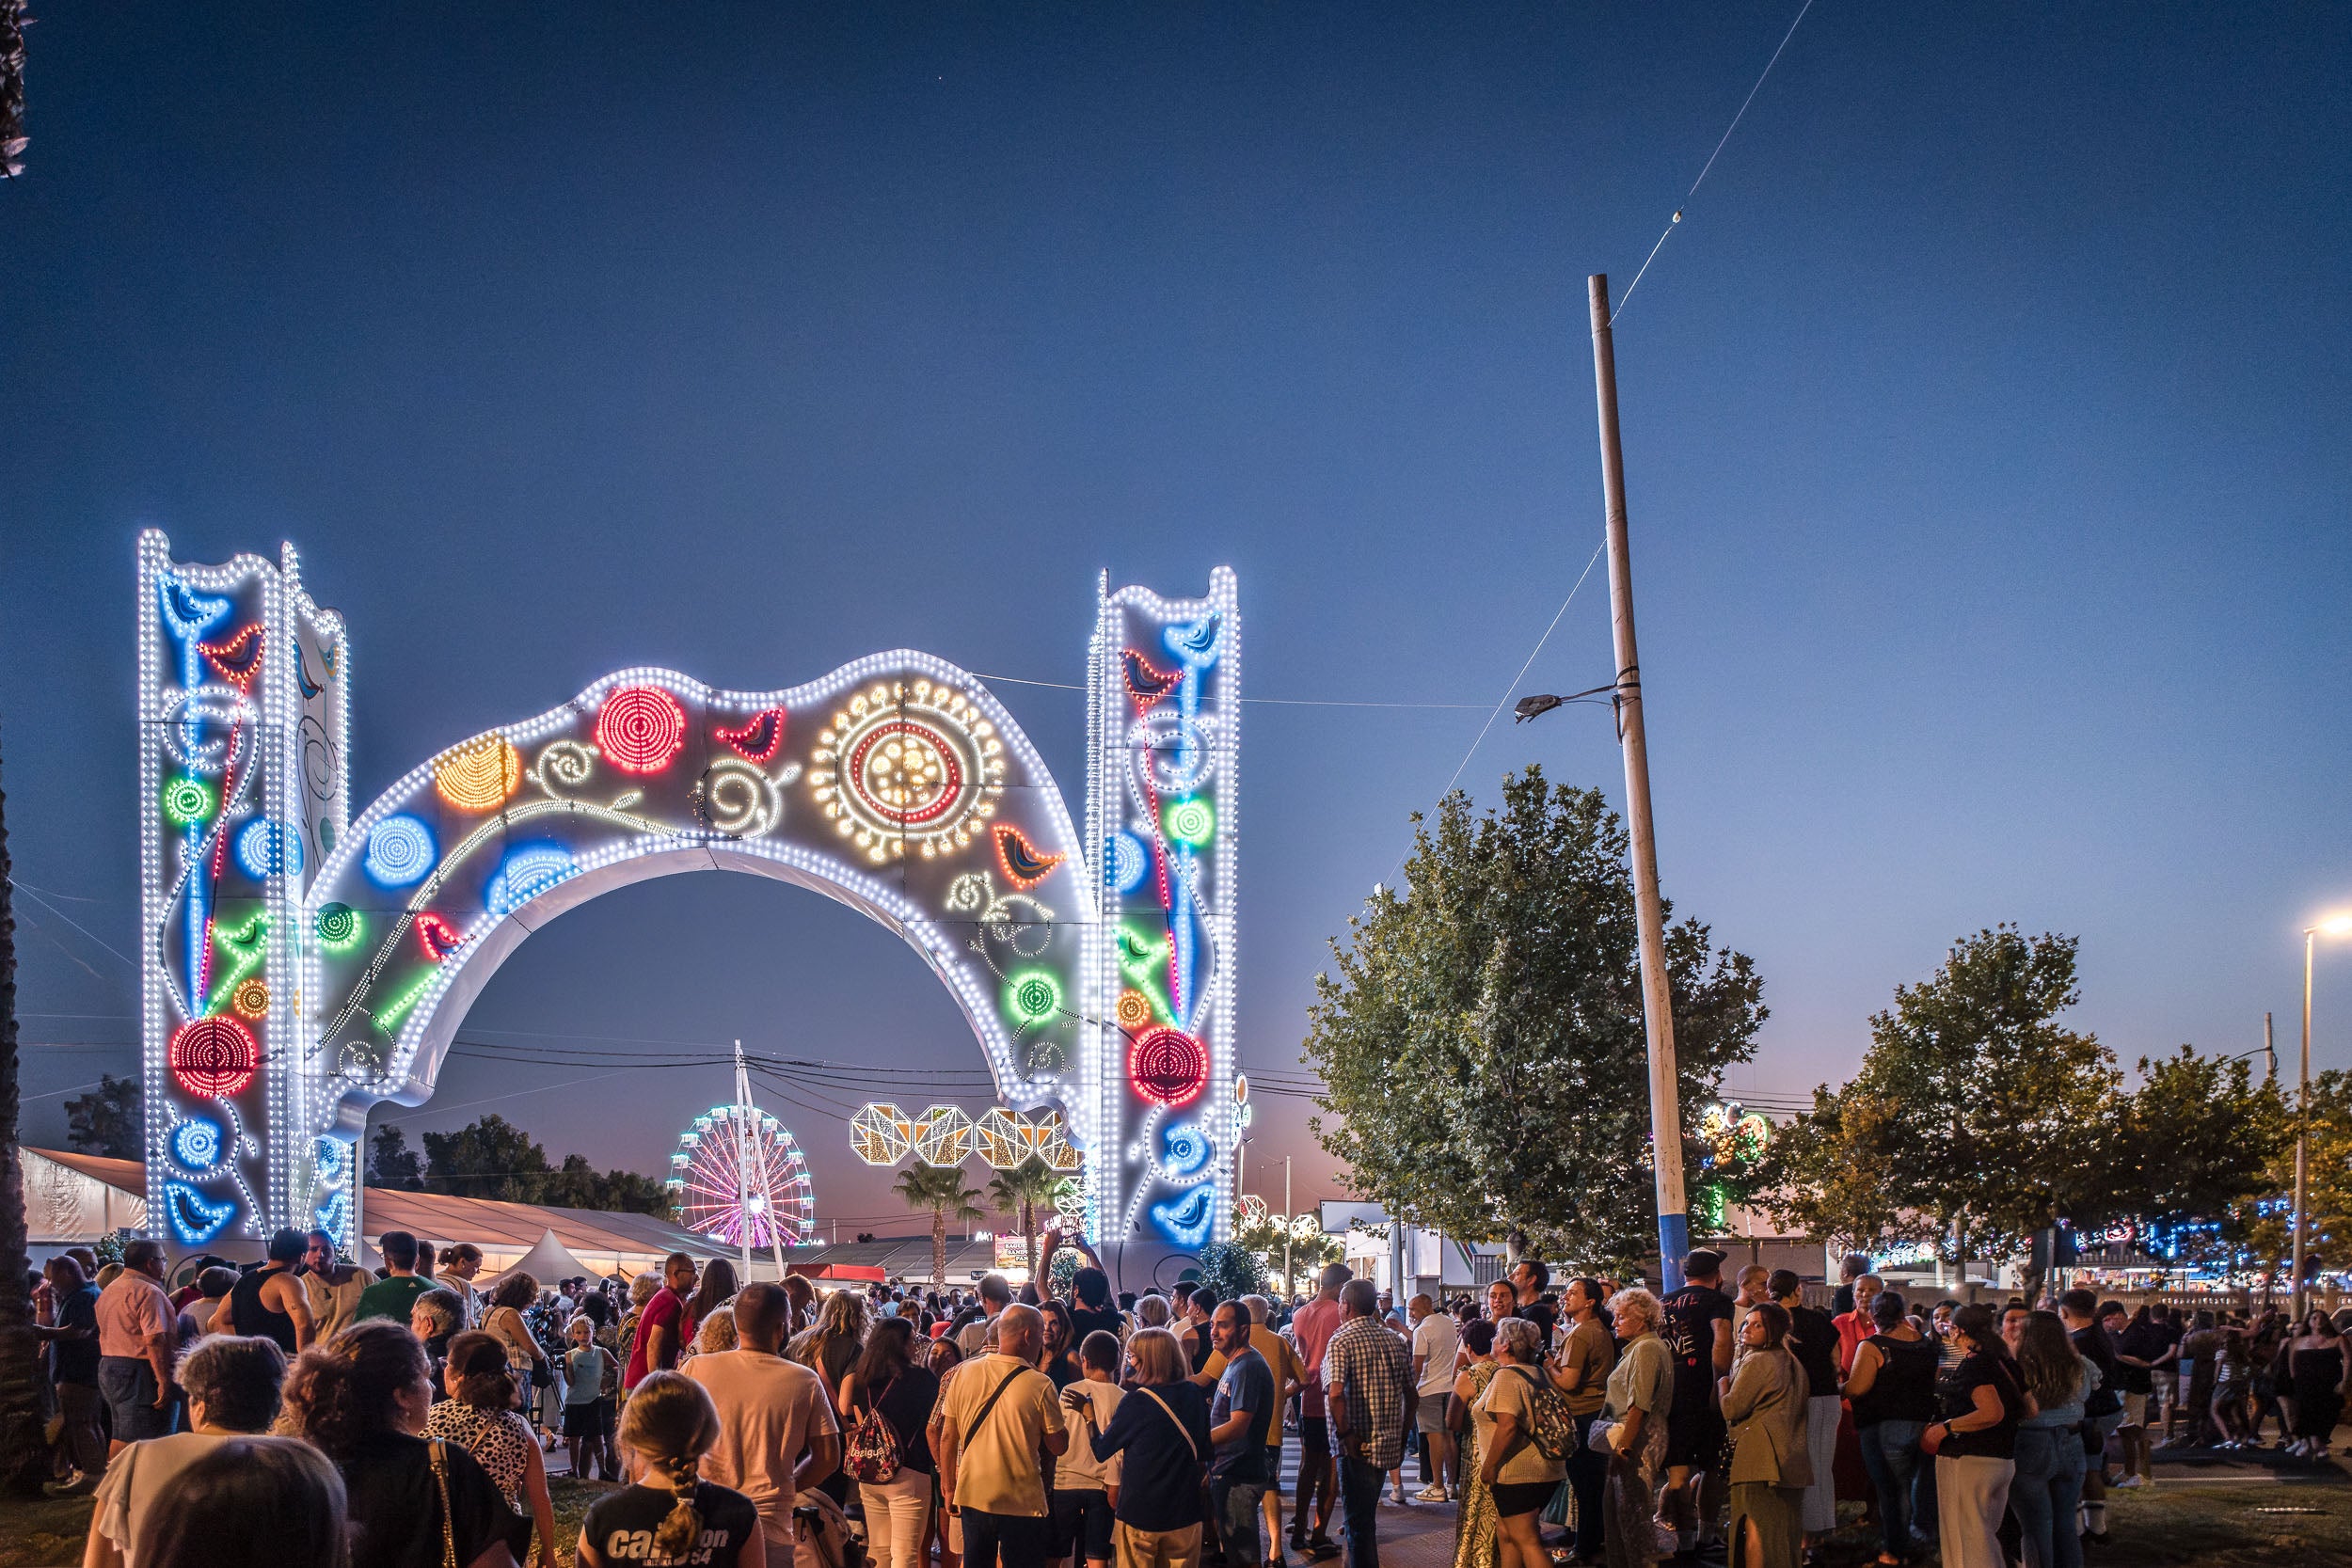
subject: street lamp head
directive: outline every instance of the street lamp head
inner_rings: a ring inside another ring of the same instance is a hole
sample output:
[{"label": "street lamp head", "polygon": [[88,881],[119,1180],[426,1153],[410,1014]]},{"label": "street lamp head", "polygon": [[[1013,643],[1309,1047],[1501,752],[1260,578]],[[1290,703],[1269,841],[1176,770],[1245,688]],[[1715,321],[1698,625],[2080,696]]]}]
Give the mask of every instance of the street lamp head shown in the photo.
[{"label": "street lamp head", "polygon": [[2326,916],[2307,929],[2307,934],[2315,933],[2339,938],[2352,935],[2352,911],[2344,911]]}]

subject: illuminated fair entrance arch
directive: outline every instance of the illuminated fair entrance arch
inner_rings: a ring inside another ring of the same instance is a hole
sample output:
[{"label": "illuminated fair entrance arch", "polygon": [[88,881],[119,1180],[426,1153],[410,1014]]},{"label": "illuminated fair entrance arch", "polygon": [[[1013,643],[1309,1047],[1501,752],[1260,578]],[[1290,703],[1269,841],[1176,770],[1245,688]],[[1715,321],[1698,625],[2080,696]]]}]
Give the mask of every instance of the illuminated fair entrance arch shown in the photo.
[{"label": "illuminated fair entrance arch", "polygon": [[788,689],[737,692],[659,668],[619,671],[549,711],[477,736],[431,757],[352,817],[344,765],[351,669],[346,628],[304,592],[294,549],[210,567],[172,562],[163,534],[140,539],[143,957],[151,1228],[190,1246],[288,1225],[357,1234],[357,1142],[374,1103],[426,1101],[464,1012],[505,958],[545,922],[617,886],[680,872],[724,868],[820,892],[900,934],[947,987],[984,1049],[1001,1101],[1015,1112],[1057,1110],[1086,1164],[1089,1231],[1105,1248],[1138,1242],[1146,1261],[1227,1234],[1237,1115],[1232,1048],[1233,815],[1239,692],[1234,578],[1220,568],[1205,599],[1168,602],[1136,589],[1100,593],[1090,673],[1087,836],[1017,721],[970,673],[917,651],[879,654]]}]

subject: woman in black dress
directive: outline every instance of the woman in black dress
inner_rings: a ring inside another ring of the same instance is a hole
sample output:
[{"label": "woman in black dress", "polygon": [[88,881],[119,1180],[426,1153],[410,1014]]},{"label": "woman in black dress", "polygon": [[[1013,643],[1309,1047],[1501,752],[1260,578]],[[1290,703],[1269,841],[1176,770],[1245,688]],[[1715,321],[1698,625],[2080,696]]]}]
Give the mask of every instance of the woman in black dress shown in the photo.
[{"label": "woman in black dress", "polygon": [[2345,1383],[2352,1374],[2352,1354],[2326,1313],[2314,1307],[2289,1343],[2289,1365],[2293,1389],[2296,1441],[2288,1451],[2314,1460],[2325,1456],[2334,1429],[2343,1412]]}]

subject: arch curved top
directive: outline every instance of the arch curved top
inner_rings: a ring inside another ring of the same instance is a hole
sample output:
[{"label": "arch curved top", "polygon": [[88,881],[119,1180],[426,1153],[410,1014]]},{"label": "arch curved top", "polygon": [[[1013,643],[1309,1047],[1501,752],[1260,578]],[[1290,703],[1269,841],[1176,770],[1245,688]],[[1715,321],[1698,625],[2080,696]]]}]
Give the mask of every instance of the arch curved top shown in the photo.
[{"label": "arch curved top", "polygon": [[1094,1132],[1076,1082],[1086,1059],[1084,1021],[1096,1015],[1085,953],[1097,911],[1085,854],[1063,795],[1016,721],[973,673],[926,653],[901,649],[863,657],[803,685],[760,692],[717,689],[669,669],[635,667],[605,676],[562,705],[448,747],[394,783],[340,834],[315,824],[333,844],[303,895],[297,933],[313,1131],[355,1135],[373,1102],[425,1101],[469,1005],[532,929],[607,891],[654,877],[711,868],[754,872],[817,891],[874,919],[905,939],[949,989],[985,1051],[1000,1097],[1019,1108],[1063,1104],[1081,1144]]}]

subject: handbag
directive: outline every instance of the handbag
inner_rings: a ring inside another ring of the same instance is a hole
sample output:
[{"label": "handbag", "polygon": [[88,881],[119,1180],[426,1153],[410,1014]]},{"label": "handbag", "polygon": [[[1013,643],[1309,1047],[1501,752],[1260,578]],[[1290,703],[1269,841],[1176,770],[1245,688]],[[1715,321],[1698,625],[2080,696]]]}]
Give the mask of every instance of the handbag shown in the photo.
[{"label": "handbag", "polygon": [[862,1483],[881,1484],[889,1481],[901,1466],[900,1445],[895,1429],[880,1410],[880,1402],[896,1382],[895,1376],[880,1394],[869,1395],[866,1409],[856,1418],[845,1438],[843,1466],[852,1479]]},{"label": "handbag", "polygon": [[429,1463],[437,1486],[440,1508],[442,1542],[442,1568],[459,1568],[453,1534],[453,1511],[449,1487],[445,1441],[436,1438],[429,1442]]},{"label": "handbag", "polygon": [[1200,1464],[1199,1449],[1182,1420],[1156,1392],[1148,1387],[1138,1387],[1137,1391],[1149,1396],[1155,1404],[1159,1406],[1176,1427],[1196,1465]]}]

